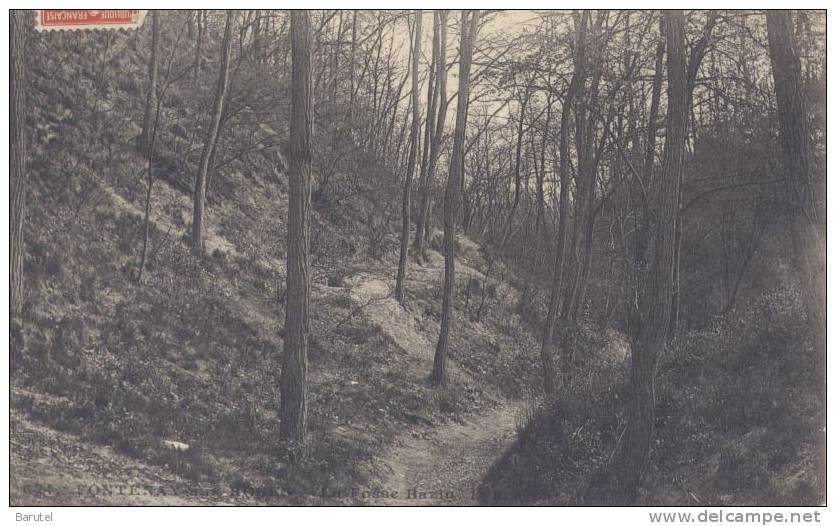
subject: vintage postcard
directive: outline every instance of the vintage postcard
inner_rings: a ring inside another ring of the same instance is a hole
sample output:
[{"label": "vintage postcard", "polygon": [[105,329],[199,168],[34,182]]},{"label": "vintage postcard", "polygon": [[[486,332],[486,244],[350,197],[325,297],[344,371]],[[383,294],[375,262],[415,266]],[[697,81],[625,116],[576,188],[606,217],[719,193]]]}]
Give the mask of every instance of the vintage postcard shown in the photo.
[{"label": "vintage postcard", "polygon": [[[9,11],[9,500],[18,522],[57,521],[74,506],[452,506],[651,507],[632,517],[638,522],[821,522],[826,501],[826,11],[811,9],[586,9],[435,9],[427,9],[179,9],[14,9]],[[674,516],[655,511],[670,506],[691,507]],[[737,506],[770,508],[747,517]]]}]

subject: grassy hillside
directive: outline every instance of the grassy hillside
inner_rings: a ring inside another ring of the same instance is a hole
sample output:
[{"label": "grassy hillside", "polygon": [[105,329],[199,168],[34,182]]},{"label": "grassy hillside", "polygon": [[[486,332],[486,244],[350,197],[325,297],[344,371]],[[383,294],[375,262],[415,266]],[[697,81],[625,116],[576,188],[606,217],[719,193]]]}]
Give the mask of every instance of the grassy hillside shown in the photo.
[{"label": "grassy hillside", "polygon": [[[221,139],[227,155],[216,164],[207,213],[205,258],[193,256],[188,247],[192,182],[202,143],[209,82],[177,81],[166,92],[151,205],[149,260],[143,283],[136,283],[146,192],[146,160],[135,145],[142,117],[148,27],[137,32],[45,33],[31,36],[28,57],[29,180],[25,267],[27,297],[22,318],[11,321],[11,409],[13,442],[12,503],[79,503],[76,488],[123,483],[181,488],[156,503],[243,502],[256,493],[258,502],[313,502],[324,488],[365,485],[370,469],[363,463],[386,450],[398,433],[451,421],[490,408],[506,397],[520,397],[538,377],[536,338],[514,312],[518,292],[503,280],[510,271],[497,264],[485,278],[487,264],[478,246],[462,237],[456,326],[452,335],[451,380],[446,388],[432,389],[425,382],[438,329],[442,265],[437,252],[424,264],[410,263],[405,311],[388,298],[396,266],[394,222],[368,228],[367,210],[397,206],[398,178],[361,153],[346,154],[337,177],[350,178],[366,190],[337,203],[317,202],[311,229],[313,265],[308,407],[310,439],[303,449],[278,442],[278,381],[284,314],[286,183],[281,157],[287,110],[285,72],[277,72],[275,82],[257,87],[270,94],[272,123],[254,123],[245,117],[260,108],[238,106]],[[179,46],[176,23],[163,30],[163,51]],[[82,500],[92,503],[121,503],[119,497],[92,490]],[[237,95],[256,88],[233,80],[233,108]],[[205,49],[206,70],[213,71],[217,49]],[[266,137],[278,147],[253,148],[253,141]],[[177,62],[170,67],[172,78],[181,70]],[[161,75],[169,68],[163,53]]]}]

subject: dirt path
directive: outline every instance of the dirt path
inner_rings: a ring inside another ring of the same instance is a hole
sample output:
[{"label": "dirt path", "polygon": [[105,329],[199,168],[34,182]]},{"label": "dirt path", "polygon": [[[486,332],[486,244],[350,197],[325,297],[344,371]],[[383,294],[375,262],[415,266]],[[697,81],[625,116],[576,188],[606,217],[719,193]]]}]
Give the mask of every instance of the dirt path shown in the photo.
[{"label": "dirt path", "polygon": [[[477,504],[477,488],[490,467],[513,441],[527,403],[506,400],[503,405],[489,412],[474,416],[461,423],[455,422],[435,427],[429,425],[410,428],[403,432],[388,451],[369,464],[370,488],[381,497],[367,500],[367,504],[380,506],[453,505]],[[432,360],[434,346],[419,329],[419,320],[402,308],[391,295],[393,285],[388,278],[369,272],[361,272],[347,279],[352,303],[362,309],[362,316],[382,330],[406,353],[416,359],[416,363],[426,364]],[[411,283],[428,287],[444,278],[440,262],[436,260],[427,265],[411,267]],[[451,382],[468,376],[451,362],[447,367]],[[462,264],[462,274],[483,277],[478,271]],[[424,380],[426,370],[407,371],[417,379]]]},{"label": "dirt path", "polygon": [[478,485],[492,464],[514,440],[518,423],[525,408],[524,402],[510,402],[504,406],[461,423],[453,423],[430,429],[423,433],[415,431],[404,433],[389,452],[375,463],[375,470],[383,474],[382,478],[374,483],[372,487],[388,494],[381,498],[368,500],[369,505],[401,506],[434,505],[476,505]]}]

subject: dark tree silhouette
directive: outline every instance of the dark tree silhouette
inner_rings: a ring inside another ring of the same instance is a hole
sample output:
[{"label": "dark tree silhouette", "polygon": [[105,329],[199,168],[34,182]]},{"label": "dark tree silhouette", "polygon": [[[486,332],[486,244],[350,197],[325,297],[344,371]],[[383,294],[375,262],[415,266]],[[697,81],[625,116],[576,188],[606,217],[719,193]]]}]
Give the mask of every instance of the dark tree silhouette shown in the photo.
[{"label": "dark tree silhouette", "polygon": [[280,384],[281,398],[280,415],[281,423],[280,434],[282,438],[300,441],[304,440],[306,428],[306,395],[308,316],[310,281],[308,272],[311,159],[312,113],[312,86],[311,65],[312,55],[310,15],[308,11],[293,10],[291,14],[292,79],[291,98],[292,108],[289,153],[289,196],[287,258],[287,298],[283,357]]},{"label": "dark tree silhouette", "polygon": [[455,283],[455,273],[456,215],[460,201],[464,166],[464,147],[470,85],[470,71],[473,53],[473,46],[480,18],[479,10],[468,11],[463,9],[461,17],[461,31],[459,85],[455,131],[448,178],[445,194],[444,213],[444,248],[445,266],[440,333],[436,348],[430,380],[435,384],[443,384],[446,380],[446,358],[449,341],[450,329],[453,322],[453,307]]},{"label": "dark tree silhouette", "polygon": [[682,10],[665,11],[666,25],[668,88],[668,102],[664,162],[661,184],[658,223],[649,277],[641,307],[645,321],[633,346],[630,377],[631,395],[627,428],[617,468],[618,489],[629,499],[633,497],[646,472],[653,437],[655,408],[655,375],[658,358],[665,344],[670,319],[673,288],[673,267],[680,177],[684,159],[687,110],[687,92],[685,50],[685,22]]}]

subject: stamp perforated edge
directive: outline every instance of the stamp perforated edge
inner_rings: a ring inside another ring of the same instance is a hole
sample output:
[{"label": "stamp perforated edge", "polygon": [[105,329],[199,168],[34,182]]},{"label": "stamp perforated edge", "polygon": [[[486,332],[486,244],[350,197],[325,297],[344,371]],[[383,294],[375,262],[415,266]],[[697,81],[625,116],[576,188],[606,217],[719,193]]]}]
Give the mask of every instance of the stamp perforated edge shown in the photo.
[{"label": "stamp perforated edge", "polygon": [[99,23],[84,23],[43,25],[41,12],[45,10],[32,10],[32,13],[35,17],[35,30],[40,32],[61,31],[109,30],[128,30],[137,29],[141,27],[147,14],[148,10],[137,10],[134,14],[133,19],[129,22],[117,22],[105,24]]}]

